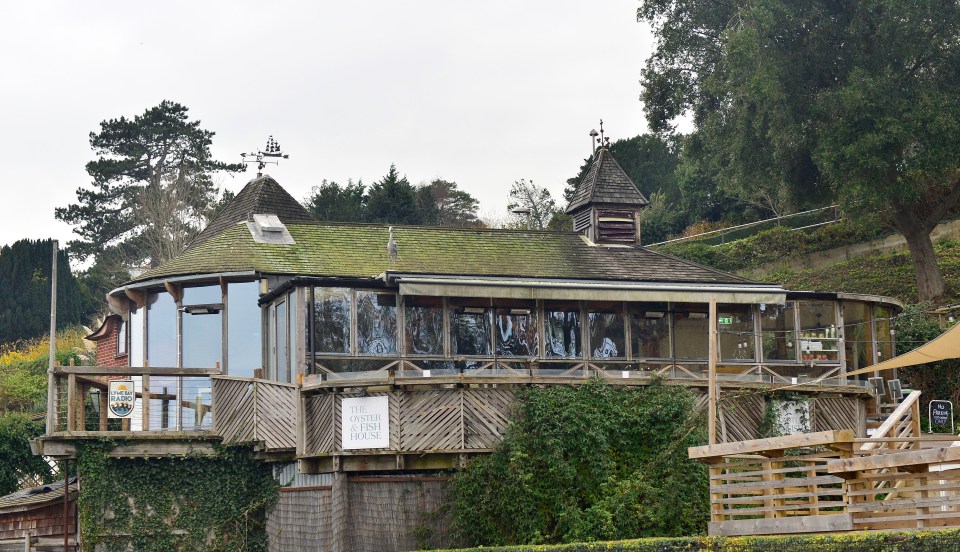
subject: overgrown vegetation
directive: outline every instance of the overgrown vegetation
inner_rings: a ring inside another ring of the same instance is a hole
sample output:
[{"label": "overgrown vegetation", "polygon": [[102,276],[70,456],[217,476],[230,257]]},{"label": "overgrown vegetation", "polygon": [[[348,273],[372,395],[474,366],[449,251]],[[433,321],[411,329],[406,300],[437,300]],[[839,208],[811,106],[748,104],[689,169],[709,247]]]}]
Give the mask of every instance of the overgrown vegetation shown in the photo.
[{"label": "overgrown vegetation", "polygon": [[784,227],[778,227],[758,233],[747,238],[720,245],[711,245],[699,242],[685,242],[658,246],[656,250],[726,271],[737,271],[761,266],[778,261],[805,254],[858,243],[882,236],[889,231],[877,220],[872,224],[856,224],[846,220],[837,223],[806,231],[797,231]]},{"label": "overgrown vegetation", "polygon": [[703,417],[695,414],[692,395],[684,388],[658,383],[639,389],[618,389],[596,380],[579,387],[530,388],[521,395],[515,420],[494,454],[474,459],[455,479],[452,491],[456,525],[464,541],[479,545],[500,545],[514,543],[548,543],[655,536],[674,536],[704,533],[708,516],[708,482],[705,467],[687,458],[687,447],[704,443]]},{"label": "overgrown vegetation", "polygon": [[251,450],[238,447],[220,447],[214,456],[188,456],[176,458],[147,458],[125,459],[109,458],[109,452],[116,443],[106,441],[78,444],[79,475],[84,483],[78,501],[80,531],[89,547],[108,552],[134,550],[140,552],[245,551],[263,551],[267,549],[265,514],[278,500],[279,486],[272,474],[270,465],[255,460]]},{"label": "overgrown vegetation", "polygon": [[899,532],[865,532],[816,535],[757,536],[732,538],[724,537],[652,538],[636,540],[596,543],[582,543],[542,546],[482,547],[483,552],[776,552],[786,551],[795,552],[910,552],[953,550],[960,548],[960,530],[947,530]]}]

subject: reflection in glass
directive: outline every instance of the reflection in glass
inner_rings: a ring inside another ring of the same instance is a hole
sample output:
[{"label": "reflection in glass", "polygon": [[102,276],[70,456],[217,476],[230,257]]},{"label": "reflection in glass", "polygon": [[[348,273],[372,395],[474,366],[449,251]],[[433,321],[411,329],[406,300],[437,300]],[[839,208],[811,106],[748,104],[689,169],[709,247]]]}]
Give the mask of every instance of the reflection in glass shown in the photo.
[{"label": "reflection in glass", "polygon": [[287,324],[288,342],[288,374],[287,383],[292,383],[296,380],[297,368],[297,331],[296,333],[298,313],[296,298],[296,292],[293,292],[287,296],[288,326]]},{"label": "reflection in glass", "polygon": [[397,351],[397,314],[396,295],[357,290],[357,315],[358,349],[360,355],[394,355]]},{"label": "reflection in glass", "polygon": [[609,305],[601,304],[588,305],[588,321],[590,336],[590,344],[592,351],[592,358],[621,358],[626,356],[625,347],[625,328],[622,307],[620,303],[614,303]]},{"label": "reflection in glass", "polygon": [[147,358],[150,367],[177,367],[177,307],[171,296],[165,292],[149,294],[147,304]]},{"label": "reflection in glass", "polygon": [[631,315],[631,328],[633,344],[632,354],[636,358],[667,358],[671,357],[669,329],[670,316],[663,310],[647,310]]},{"label": "reflection in glass", "polygon": [[709,342],[708,329],[709,325],[708,314],[705,309],[705,305],[687,305],[679,304],[674,307],[678,310],[673,314],[674,326],[673,330],[675,353],[676,357],[682,359],[707,359],[709,352]]},{"label": "reflection in glass", "polygon": [[218,304],[223,302],[222,291],[220,285],[211,285],[213,286],[189,287],[183,288],[182,305],[191,305]]},{"label": "reflection in glass", "polygon": [[[873,334],[871,328],[869,314],[869,304],[860,302],[843,301],[844,338],[846,371],[853,371],[873,364],[872,340]],[[860,376],[863,380],[866,375]]]},{"label": "reflection in glass", "polygon": [[129,359],[131,367],[144,367],[145,352],[144,327],[144,317],[145,309],[142,308],[138,309],[132,304],[129,313],[130,351],[130,355]]},{"label": "reflection in glass", "polygon": [[345,288],[330,288],[316,287],[314,291],[314,328],[313,339],[314,353],[350,353],[350,334],[351,310],[350,290]]},{"label": "reflection in glass", "polygon": [[720,356],[722,360],[731,361],[755,361],[754,319],[752,305],[726,305],[720,304],[718,308],[718,321]]},{"label": "reflection in glass", "polygon": [[544,307],[545,339],[546,357],[551,358],[582,358],[580,307],[577,303],[557,303],[547,302]]},{"label": "reflection in glass", "polygon": [[186,431],[211,429],[212,421],[211,407],[212,388],[211,379],[207,377],[183,377],[182,382],[182,396],[180,413],[182,429]]},{"label": "reflection in glass", "polygon": [[459,356],[491,356],[491,309],[480,306],[451,307],[451,346],[453,354]]},{"label": "reflection in glass", "polygon": [[182,363],[184,368],[215,368],[222,360],[222,316],[220,312],[197,314],[192,313],[185,309],[182,313]]},{"label": "reflection in glass", "polygon": [[228,371],[230,375],[245,377],[253,377],[254,369],[260,368],[262,363],[261,310],[257,303],[259,296],[259,284],[256,282],[228,283],[227,321],[228,325]]},{"label": "reflection in glass", "polygon": [[443,355],[444,351],[443,332],[443,316],[442,299],[433,297],[407,297],[404,302],[405,334],[405,350],[408,354],[427,355]]},{"label": "reflection in glass", "polygon": [[282,302],[277,304],[276,309],[276,351],[277,359],[276,364],[277,368],[276,381],[289,382],[290,380],[288,357],[288,349],[289,343],[287,335],[288,326],[287,307],[287,302]]},{"label": "reflection in glass", "polygon": [[119,323],[117,338],[117,345],[116,356],[124,356],[127,352],[127,324],[126,320],[121,319]]},{"label": "reflection in glass", "polygon": [[497,355],[502,356],[514,356],[533,357],[538,356],[538,336],[536,316],[536,308],[496,308],[496,331]]},{"label": "reflection in glass", "polygon": [[893,357],[893,337],[891,333],[891,321],[890,323],[891,312],[889,308],[877,305],[874,312],[875,316],[875,327],[877,346],[877,362],[882,362]]},{"label": "reflection in glass", "polygon": [[759,304],[762,335],[763,356],[764,360],[796,360],[795,327],[795,311],[793,302],[788,302],[784,305],[764,304]]},{"label": "reflection in glass", "polygon": [[149,427],[150,431],[173,430],[177,429],[178,403],[178,389],[179,383],[178,378],[167,376],[151,376],[149,380],[150,405],[149,410]]}]

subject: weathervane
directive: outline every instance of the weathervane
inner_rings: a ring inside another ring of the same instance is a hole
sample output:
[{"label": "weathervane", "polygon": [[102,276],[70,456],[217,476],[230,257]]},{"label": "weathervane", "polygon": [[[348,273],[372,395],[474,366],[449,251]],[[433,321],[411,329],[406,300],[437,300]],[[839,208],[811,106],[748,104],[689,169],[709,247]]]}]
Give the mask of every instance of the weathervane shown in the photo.
[{"label": "weathervane", "polygon": [[[275,140],[271,134],[267,142],[264,152],[259,150],[254,153],[241,153],[244,163],[257,163],[258,169],[258,177],[262,176],[262,171],[268,163],[278,165],[278,159],[288,159],[289,155],[282,153],[280,146]],[[269,160],[266,158],[273,158],[277,160]]]},{"label": "weathervane", "polygon": [[591,130],[589,134],[591,137],[591,141],[593,149],[593,153],[595,154],[597,149],[597,143],[602,147],[609,147],[609,138],[604,136],[603,122],[601,118],[600,123],[600,129],[599,133],[594,129]]}]

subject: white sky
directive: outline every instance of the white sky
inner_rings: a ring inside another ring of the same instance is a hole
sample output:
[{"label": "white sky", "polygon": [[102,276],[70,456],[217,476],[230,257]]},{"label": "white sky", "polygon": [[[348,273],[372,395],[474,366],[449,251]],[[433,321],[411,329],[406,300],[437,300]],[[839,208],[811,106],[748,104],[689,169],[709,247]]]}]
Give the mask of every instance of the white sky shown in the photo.
[{"label": "white sky", "polygon": [[[54,219],[54,208],[75,201],[75,189],[90,182],[83,165],[94,157],[87,137],[104,119],[136,115],[166,99],[183,103],[205,128],[216,132],[212,149],[217,159],[236,163],[240,152],[262,149],[271,133],[291,158],[265,170],[300,200],[324,178],[344,183],[349,177],[371,183],[383,176],[392,162],[414,184],[439,177],[452,180],[481,201],[481,215],[505,211],[510,183],[523,177],[546,187],[560,200],[565,179],[574,175],[590,150],[588,133],[602,117],[612,140],[647,131],[639,97],[640,68],[652,49],[650,29],[634,20],[638,0],[451,1],[259,2],[238,1],[88,2],[39,1],[3,2],[5,29],[0,35],[0,153],[0,246],[24,238],[72,239],[71,227]],[[223,178],[223,186],[236,192],[256,173],[253,168],[238,176]]]}]

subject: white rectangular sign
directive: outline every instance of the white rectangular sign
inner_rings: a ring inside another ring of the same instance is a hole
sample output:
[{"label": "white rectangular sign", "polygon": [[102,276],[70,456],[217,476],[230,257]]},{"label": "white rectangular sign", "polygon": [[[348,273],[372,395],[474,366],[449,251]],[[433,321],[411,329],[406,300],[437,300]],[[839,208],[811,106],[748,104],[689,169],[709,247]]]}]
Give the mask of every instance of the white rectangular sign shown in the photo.
[{"label": "white rectangular sign", "polygon": [[343,450],[372,449],[390,448],[389,407],[389,398],[385,396],[341,399],[341,433]]},{"label": "white rectangular sign", "polygon": [[136,394],[133,380],[112,380],[109,382],[108,395],[108,418],[130,418],[132,417],[136,399]]}]

